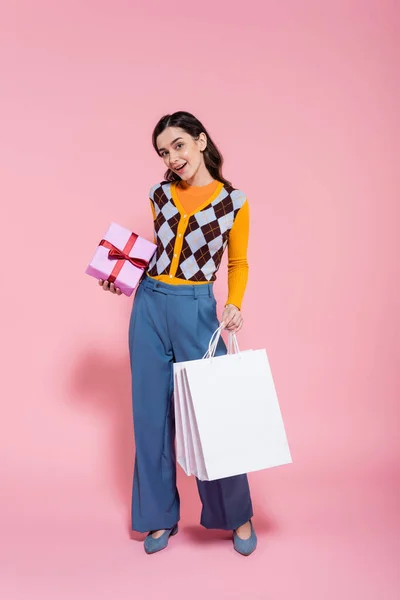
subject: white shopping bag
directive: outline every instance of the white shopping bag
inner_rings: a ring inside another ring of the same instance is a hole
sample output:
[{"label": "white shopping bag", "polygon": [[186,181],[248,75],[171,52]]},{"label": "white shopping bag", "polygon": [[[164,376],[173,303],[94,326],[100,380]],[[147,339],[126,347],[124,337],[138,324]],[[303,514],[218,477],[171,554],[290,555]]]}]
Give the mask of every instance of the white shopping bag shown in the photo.
[{"label": "white shopping bag", "polygon": [[175,420],[176,442],[176,449],[177,461],[181,466],[187,475],[192,474],[189,461],[187,437],[188,431],[186,420],[184,422],[185,406],[185,401],[183,395],[183,391],[181,374],[184,368],[184,363],[174,363],[174,406]]},{"label": "white shopping bag", "polygon": [[177,460],[187,474],[194,474],[201,480],[212,480],[286,464],[292,462],[281,413],[266,350],[239,352],[236,337],[230,339],[229,350],[233,350],[231,340],[237,353],[216,357],[214,353],[222,330],[222,325],[210,340],[209,351],[203,359],[174,364],[175,386],[175,409],[177,417]]},{"label": "white shopping bag", "polygon": [[190,401],[190,393],[184,368],[184,363],[176,363],[174,366],[174,397],[175,413],[176,445],[177,461],[181,466],[187,475],[195,475],[202,480],[207,478],[207,474],[204,463],[204,459],[199,441],[199,436],[192,403]]}]

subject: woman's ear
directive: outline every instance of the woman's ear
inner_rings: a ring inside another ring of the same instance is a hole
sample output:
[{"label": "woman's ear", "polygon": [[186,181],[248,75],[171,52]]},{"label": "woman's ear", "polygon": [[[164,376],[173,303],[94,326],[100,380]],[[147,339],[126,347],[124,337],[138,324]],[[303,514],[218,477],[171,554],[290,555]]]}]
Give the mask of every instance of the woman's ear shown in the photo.
[{"label": "woman's ear", "polygon": [[203,153],[207,146],[207,137],[205,133],[203,132],[201,133],[200,133],[198,138],[197,141],[200,151]]}]

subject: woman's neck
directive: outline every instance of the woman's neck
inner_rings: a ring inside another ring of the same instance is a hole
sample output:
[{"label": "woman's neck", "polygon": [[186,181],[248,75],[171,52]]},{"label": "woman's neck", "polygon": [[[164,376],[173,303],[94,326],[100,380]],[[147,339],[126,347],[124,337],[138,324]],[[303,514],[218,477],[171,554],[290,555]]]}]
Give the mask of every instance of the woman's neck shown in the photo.
[{"label": "woman's neck", "polygon": [[185,181],[186,185],[200,187],[208,185],[214,181],[214,179],[209,172],[205,165],[201,165],[195,174],[189,179]]}]

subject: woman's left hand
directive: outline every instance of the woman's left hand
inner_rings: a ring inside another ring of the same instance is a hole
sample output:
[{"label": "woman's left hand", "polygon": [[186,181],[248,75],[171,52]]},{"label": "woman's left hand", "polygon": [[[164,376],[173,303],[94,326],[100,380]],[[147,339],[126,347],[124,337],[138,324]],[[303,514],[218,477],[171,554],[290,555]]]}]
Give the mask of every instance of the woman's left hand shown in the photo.
[{"label": "woman's left hand", "polygon": [[232,304],[227,304],[223,312],[221,320],[224,324],[224,328],[231,333],[238,333],[243,325],[243,317],[241,312],[236,306]]}]

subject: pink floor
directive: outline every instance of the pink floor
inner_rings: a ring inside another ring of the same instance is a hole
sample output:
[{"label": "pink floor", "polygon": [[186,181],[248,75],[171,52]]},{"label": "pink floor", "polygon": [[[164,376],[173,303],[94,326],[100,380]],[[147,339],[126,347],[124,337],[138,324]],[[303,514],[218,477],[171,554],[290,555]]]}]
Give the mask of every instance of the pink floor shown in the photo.
[{"label": "pink floor", "polygon": [[73,600],[105,599],[212,599],[241,600],[247,598],[263,600],[332,600],[342,599],[393,600],[400,598],[399,552],[400,548],[399,485],[388,477],[339,478],[292,481],[287,469],[285,483],[274,481],[271,470],[271,492],[268,498],[257,493],[257,477],[252,487],[256,513],[255,522],[260,546],[250,558],[242,557],[234,552],[229,534],[222,532],[209,532],[197,526],[198,504],[193,480],[185,481],[179,476],[183,489],[181,530],[165,551],[153,556],[144,555],[140,534],[129,536],[125,507],[112,501],[94,504],[93,490],[79,489],[67,507],[64,500],[62,513],[57,515],[57,494],[63,495],[63,490],[39,490],[43,497],[42,511],[38,512],[38,492],[33,490],[35,512],[30,512],[30,495],[14,489],[14,502],[5,502],[9,509],[2,526],[0,596],[4,600],[41,599]]}]

